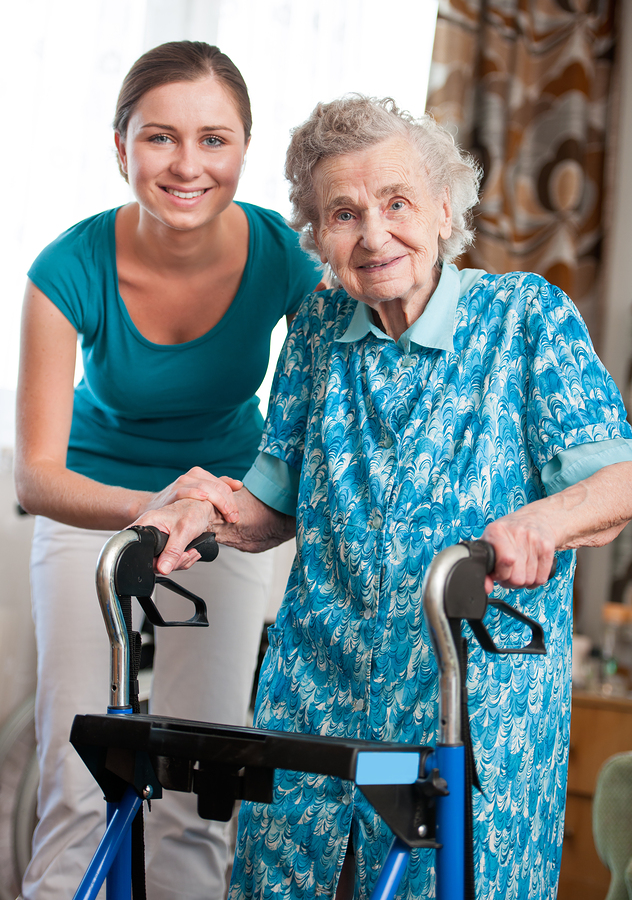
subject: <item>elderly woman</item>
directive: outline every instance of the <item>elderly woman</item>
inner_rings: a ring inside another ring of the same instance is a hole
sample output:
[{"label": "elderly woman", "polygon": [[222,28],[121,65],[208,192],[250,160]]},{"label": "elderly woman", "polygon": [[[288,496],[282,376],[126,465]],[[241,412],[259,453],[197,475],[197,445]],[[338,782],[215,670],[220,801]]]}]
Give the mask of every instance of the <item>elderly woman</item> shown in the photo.
[{"label": "elderly woman", "polygon": [[[259,457],[234,498],[232,521],[222,521],[204,494],[218,483],[200,469],[183,478],[198,487],[201,501],[185,500],[142,518],[172,533],[159,569],[190,565],[194,554],[181,551],[194,533],[211,528],[224,543],[256,552],[297,534],[297,554],[260,680],[256,718],[259,727],[364,739],[433,744],[437,730],[437,675],[420,601],[423,574],[438,551],[460,540],[486,537],[496,549],[496,598],[513,588],[512,603],[545,624],[548,656],[489,657],[472,645],[469,684],[472,740],[482,789],[474,798],[476,880],[478,898],[555,898],[562,840],[570,709],[571,596],[575,546],[606,544],[632,516],[632,435],[619,394],[597,357],[577,310],[562,292],[534,274],[493,275],[449,264],[471,239],[466,214],[477,198],[478,172],[445,132],[428,117],[417,122],[388,102],[356,96],[320,106],[294,134],[287,159],[295,226],[337,277],[340,287],[308,296],[292,325],[277,371]],[[333,897],[345,862],[354,864],[356,897],[367,897],[374,884],[392,836],[356,787],[334,778],[279,772],[272,805],[243,805],[231,897]],[[432,896],[433,871],[430,851],[414,851],[400,891],[402,897]],[[486,625],[500,644],[504,625],[491,612]],[[557,550],[557,574],[546,582]]]}]

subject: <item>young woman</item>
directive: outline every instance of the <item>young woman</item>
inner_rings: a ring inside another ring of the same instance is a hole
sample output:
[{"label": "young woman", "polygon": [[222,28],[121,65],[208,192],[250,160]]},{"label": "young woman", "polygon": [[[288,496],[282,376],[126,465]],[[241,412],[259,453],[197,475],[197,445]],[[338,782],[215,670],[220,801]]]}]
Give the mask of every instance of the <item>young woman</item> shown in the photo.
[{"label": "young woman", "polygon": [[[250,139],[251,117],[247,89],[235,65],[214,46],[186,41],[165,44],[146,53],[131,69],[120,92],[114,126],[120,169],[133,191],[136,202],[94,216],[69,229],[43,251],[31,267],[25,298],[18,401],[16,480],[19,503],[36,518],[31,575],[38,653],[37,737],[40,768],[39,823],[23,888],[24,900],[57,900],[75,890],[102,833],[104,803],[99,790],[67,740],[74,714],[106,709],[108,693],[108,644],[93,588],[97,555],[111,531],[126,527],[143,512],[179,497],[208,497],[220,508],[256,455],[262,424],[255,395],[267,368],[271,331],[281,317],[294,315],[304,295],[317,287],[318,272],[278,213],[233,200]],[[152,712],[240,725],[245,718],[268,590],[271,560],[227,549],[215,564],[181,573],[182,582],[208,600],[211,628],[166,630],[156,635]],[[210,900],[223,897],[227,852],[222,829],[197,818],[195,795],[168,794],[147,816],[147,882],[152,900],[175,897]],[[194,464],[229,475],[202,494],[193,479],[173,479]],[[81,340],[85,375],[73,391],[76,338]]]}]

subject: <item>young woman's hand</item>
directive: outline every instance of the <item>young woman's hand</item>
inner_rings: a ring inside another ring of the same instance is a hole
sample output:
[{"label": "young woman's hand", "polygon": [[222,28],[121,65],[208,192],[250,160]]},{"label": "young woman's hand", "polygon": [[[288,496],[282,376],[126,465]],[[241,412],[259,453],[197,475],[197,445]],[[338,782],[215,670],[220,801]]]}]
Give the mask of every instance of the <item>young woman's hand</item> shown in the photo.
[{"label": "young woman's hand", "polygon": [[225,476],[217,477],[199,467],[193,467],[162,490],[148,498],[143,513],[152,510],[157,510],[181,500],[187,499],[205,501],[209,501],[220,515],[228,522],[233,523],[238,521],[239,515],[233,496],[234,492],[239,491],[243,486],[241,481]]}]

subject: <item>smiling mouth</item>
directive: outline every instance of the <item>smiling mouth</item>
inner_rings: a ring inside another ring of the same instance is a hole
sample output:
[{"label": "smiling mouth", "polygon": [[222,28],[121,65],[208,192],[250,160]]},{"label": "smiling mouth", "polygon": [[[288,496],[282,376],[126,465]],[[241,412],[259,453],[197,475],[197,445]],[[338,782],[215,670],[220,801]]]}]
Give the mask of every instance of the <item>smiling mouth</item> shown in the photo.
[{"label": "smiling mouth", "polygon": [[187,192],[169,188],[164,187],[166,188],[162,188],[164,191],[178,198],[185,199],[193,199],[203,195],[209,189],[203,189],[192,191]]},{"label": "smiling mouth", "polygon": [[392,264],[399,261],[400,257],[396,257],[379,263],[365,264],[358,267],[358,268],[366,270],[370,270],[383,269]]}]

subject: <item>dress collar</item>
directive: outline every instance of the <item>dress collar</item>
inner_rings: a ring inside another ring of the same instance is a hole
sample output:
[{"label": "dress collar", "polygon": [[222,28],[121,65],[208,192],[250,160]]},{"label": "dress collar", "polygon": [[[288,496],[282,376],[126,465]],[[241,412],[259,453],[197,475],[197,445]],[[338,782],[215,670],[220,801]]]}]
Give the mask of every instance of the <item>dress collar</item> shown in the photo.
[{"label": "dress collar", "polygon": [[[432,349],[454,351],[453,338],[457,303],[486,272],[480,269],[467,269],[459,270],[452,264],[444,264],[438,284],[421,316],[403,333],[397,342],[405,352],[409,352],[411,344]],[[394,340],[374,324],[369,306],[362,302],[358,302],[350,323],[343,335],[338,340],[342,342],[351,342],[359,340],[371,333],[380,339],[388,341]]]}]

